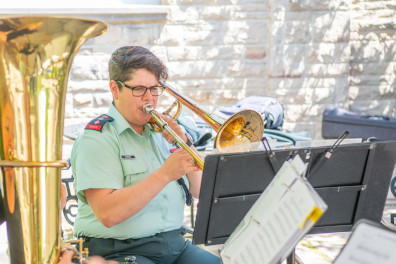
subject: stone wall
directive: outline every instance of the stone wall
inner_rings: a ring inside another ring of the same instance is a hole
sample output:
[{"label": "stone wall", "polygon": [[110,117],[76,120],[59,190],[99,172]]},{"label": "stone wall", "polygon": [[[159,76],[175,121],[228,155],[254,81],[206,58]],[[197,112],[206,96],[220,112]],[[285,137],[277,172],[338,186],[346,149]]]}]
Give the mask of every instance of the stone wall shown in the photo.
[{"label": "stone wall", "polygon": [[[232,104],[246,96],[261,95],[276,97],[285,105],[286,113],[284,127],[296,131],[308,131],[311,138],[321,138],[321,117],[324,109],[332,104],[371,114],[381,114],[396,117],[395,68],[395,19],[396,1],[314,0],[161,0],[162,6],[168,8],[167,14],[147,15],[99,16],[93,17],[106,21],[109,25],[108,32],[102,36],[89,40],[81,49],[73,61],[68,88],[65,125],[87,121],[106,111],[111,101],[111,95],[108,88],[107,62],[112,51],[123,45],[142,45],[149,48],[163,60],[169,68],[170,76],[169,83],[207,110],[212,111],[220,106]],[[165,97],[164,104],[169,103],[170,99]]]}]

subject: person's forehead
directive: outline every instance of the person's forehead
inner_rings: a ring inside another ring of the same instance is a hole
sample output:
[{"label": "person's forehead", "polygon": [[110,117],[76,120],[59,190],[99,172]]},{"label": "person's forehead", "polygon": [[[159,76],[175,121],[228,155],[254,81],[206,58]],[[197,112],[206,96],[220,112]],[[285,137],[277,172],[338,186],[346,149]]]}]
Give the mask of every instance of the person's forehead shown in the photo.
[{"label": "person's forehead", "polygon": [[144,68],[140,68],[142,69],[136,69],[135,71],[128,74],[128,80],[124,82],[126,83],[136,85],[154,85],[158,84],[158,81],[155,75],[151,72]]}]

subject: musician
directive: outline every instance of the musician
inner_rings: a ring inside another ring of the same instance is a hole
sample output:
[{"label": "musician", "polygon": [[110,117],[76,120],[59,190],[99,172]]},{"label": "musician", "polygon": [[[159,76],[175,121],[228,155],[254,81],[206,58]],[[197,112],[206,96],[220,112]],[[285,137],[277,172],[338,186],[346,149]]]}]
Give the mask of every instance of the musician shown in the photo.
[{"label": "musician", "polygon": [[[77,195],[79,199],[77,216],[75,221],[74,230],[75,235],[84,238],[84,247],[88,247],[90,255],[99,255],[111,260],[124,261],[126,256],[136,256],[136,264],[168,263],[189,264],[202,263],[209,264],[220,263],[219,258],[186,240],[177,230],[182,226],[185,199],[190,194],[176,180],[183,178],[192,196],[198,198],[200,189],[202,173],[185,149],[176,149],[172,144],[175,140],[168,132],[156,133],[147,123],[152,117],[143,111],[143,105],[150,104],[156,107],[159,97],[163,90],[159,84],[159,80],[167,80],[167,69],[155,55],[145,48],[138,46],[128,46],[117,49],[112,55],[109,61],[109,84],[113,99],[107,114],[100,116],[89,123],[82,134],[76,139],[71,156],[71,161]],[[168,123],[170,128],[198,153],[176,122],[164,115],[159,115]]]}]

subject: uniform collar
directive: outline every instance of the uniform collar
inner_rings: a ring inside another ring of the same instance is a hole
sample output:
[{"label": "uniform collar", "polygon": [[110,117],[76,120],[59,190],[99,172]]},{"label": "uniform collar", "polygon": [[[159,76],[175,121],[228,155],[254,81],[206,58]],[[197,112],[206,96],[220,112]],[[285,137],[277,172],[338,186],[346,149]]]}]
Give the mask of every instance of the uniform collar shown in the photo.
[{"label": "uniform collar", "polygon": [[[109,116],[113,117],[114,119],[113,125],[117,132],[119,134],[128,129],[130,129],[137,135],[141,136],[137,133],[133,129],[128,122],[120,113],[116,108],[112,102],[111,104],[108,112]],[[150,125],[146,124],[145,123],[143,131],[142,136],[149,137],[151,130]]]}]

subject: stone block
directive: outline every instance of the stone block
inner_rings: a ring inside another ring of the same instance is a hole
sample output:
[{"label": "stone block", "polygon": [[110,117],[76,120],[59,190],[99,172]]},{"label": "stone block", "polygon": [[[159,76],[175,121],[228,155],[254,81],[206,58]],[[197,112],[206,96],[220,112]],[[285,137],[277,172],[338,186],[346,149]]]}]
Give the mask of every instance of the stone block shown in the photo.
[{"label": "stone block", "polygon": [[303,73],[305,69],[305,56],[302,55],[305,54],[305,45],[294,44],[292,45],[276,45],[271,49],[270,54],[270,77],[300,77]]},{"label": "stone block", "polygon": [[358,75],[354,76],[350,76],[350,81],[349,81],[351,86],[362,86],[360,85],[369,86],[392,85],[394,85],[395,81],[395,75]]},{"label": "stone block", "polygon": [[[201,18],[200,17],[201,15],[199,11],[200,8],[194,5],[169,5],[168,20],[172,21],[172,23],[181,24],[194,24],[198,23]],[[213,8],[217,9],[217,6]]]},{"label": "stone block", "polygon": [[112,44],[117,45],[122,37],[122,33],[123,25],[110,25],[109,24],[107,32],[99,36],[90,39],[85,43],[88,45],[96,45],[94,46],[107,45]]},{"label": "stone block", "polygon": [[79,55],[74,58],[70,73],[70,79],[75,81],[84,80],[103,80],[108,79],[107,64],[108,60],[108,56],[81,56]]},{"label": "stone block", "polygon": [[394,118],[396,118],[396,101],[393,97],[392,99],[374,100],[362,100],[352,101],[350,102],[351,108],[354,112],[362,113],[368,115],[381,115],[388,116]]},{"label": "stone block", "polygon": [[351,52],[350,48],[349,43],[346,42],[342,43],[314,43],[308,46],[307,47],[308,58],[308,62],[315,63],[333,63],[344,62],[348,63],[350,59]]},{"label": "stone block", "polygon": [[321,10],[325,11],[334,10],[348,10],[348,6],[349,6],[352,0],[327,0],[323,1],[319,0],[274,0],[272,2],[274,10],[283,9],[297,11],[316,11]]},{"label": "stone block", "polygon": [[389,99],[393,98],[396,102],[396,92],[394,86],[389,85],[371,86],[359,85],[361,86],[350,86],[349,91],[349,99],[352,100],[363,100],[368,99],[370,98],[375,100],[384,99]]},{"label": "stone block", "polygon": [[395,73],[396,67],[396,62],[392,61],[393,62],[385,62],[363,63],[351,63],[351,67],[350,72],[351,75],[391,75]]},{"label": "stone block", "polygon": [[156,44],[159,38],[162,34],[163,29],[164,25],[160,24],[131,24],[129,25],[125,25],[122,29],[122,36],[118,39],[118,43],[120,46],[133,45],[149,45]]},{"label": "stone block", "polygon": [[236,60],[232,61],[227,61],[227,70],[226,72],[227,76],[234,77],[255,77],[264,75],[266,72],[266,65],[264,61],[254,60]]},{"label": "stone block", "polygon": [[335,92],[334,98],[334,102],[331,103],[346,103],[348,100],[349,81],[349,80],[348,76],[344,78],[337,78],[336,81],[335,88],[334,92]]},{"label": "stone block", "polygon": [[270,96],[270,94],[266,88],[265,87],[259,88],[250,88],[249,86],[249,89],[247,89],[244,91],[245,97],[254,96],[268,96],[272,97],[274,96]]},{"label": "stone block", "polygon": [[272,43],[281,44],[301,43],[305,43],[309,41],[311,37],[310,30],[310,25],[308,20],[296,21],[290,20],[283,20],[281,21],[275,21],[271,24],[272,38]]},{"label": "stone block", "polygon": [[312,38],[313,42],[348,42],[350,33],[350,17],[349,12],[338,11],[336,12],[316,12],[312,14]]},{"label": "stone block", "polygon": [[248,20],[246,21],[230,21],[222,22],[221,32],[219,32],[221,35],[221,40],[226,44],[257,44],[261,43],[266,42],[268,37],[267,33],[269,28],[269,24],[268,21],[252,20]]},{"label": "stone block", "polygon": [[157,41],[158,45],[169,46],[183,46],[184,44],[184,36],[183,38],[184,32],[184,27],[181,25],[165,25]]},{"label": "stone block", "polygon": [[350,60],[355,63],[363,63],[393,61],[396,59],[396,46],[394,41],[385,41],[351,41],[351,56]]},{"label": "stone block", "polygon": [[95,92],[100,92],[109,91],[109,81],[107,80],[90,80],[76,81],[70,80],[68,83],[68,92],[78,93]]},{"label": "stone block", "polygon": [[311,11],[293,11],[285,9],[277,9],[279,10],[274,10],[270,13],[271,17],[271,20],[275,22],[294,21],[310,21]]},{"label": "stone block", "polygon": [[308,104],[312,102],[313,98],[313,93],[314,89],[309,88],[299,89],[294,89],[276,88],[278,89],[273,89],[269,94],[269,96],[277,98],[281,103],[285,105],[292,104]]},{"label": "stone block", "polygon": [[110,91],[106,92],[108,93],[95,93],[93,96],[93,101],[94,107],[108,107],[110,106],[113,99],[112,95]]},{"label": "stone block", "polygon": [[223,61],[186,61],[182,62],[168,62],[169,75],[176,79],[195,78],[203,78],[201,77],[210,78],[214,78],[222,76],[227,72],[227,64]]},{"label": "stone block", "polygon": [[66,96],[65,103],[65,119],[72,118],[73,110],[73,95],[68,93]]},{"label": "stone block", "polygon": [[81,106],[88,108],[92,108],[93,106],[93,95],[90,93],[79,93],[78,95],[74,95],[73,98],[73,102],[74,108],[83,107]]},{"label": "stone block", "polygon": [[349,64],[347,63],[332,63],[328,64],[317,64],[307,65],[306,73],[308,76],[317,77],[344,77],[349,75]]},{"label": "stone block", "polygon": [[335,88],[316,88],[315,90],[314,88],[314,93],[312,103],[315,104],[330,104],[334,103],[334,99],[335,91],[334,93]]},{"label": "stone block", "polygon": [[[169,61],[177,61],[210,60],[217,60],[240,59],[244,51],[244,45],[219,45],[217,46],[193,46],[171,47],[167,47],[168,53],[167,51]],[[253,52],[261,53],[259,49],[255,50],[252,48]]]},{"label": "stone block", "polygon": [[216,104],[218,106],[231,105],[235,103],[239,100],[245,97],[244,90],[219,90],[215,92]]},{"label": "stone block", "polygon": [[266,57],[266,50],[267,50],[266,46],[262,45],[257,46],[255,45],[249,45],[245,47],[244,48],[244,57],[247,59],[261,59]]},{"label": "stone block", "polygon": [[104,113],[107,113],[108,111],[108,107],[95,107],[97,108],[89,107],[82,107],[78,108],[74,108],[73,117],[74,118],[85,118],[89,120],[90,120]]}]

